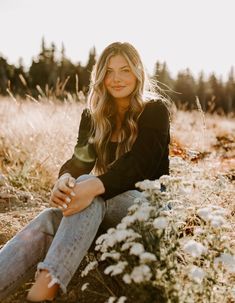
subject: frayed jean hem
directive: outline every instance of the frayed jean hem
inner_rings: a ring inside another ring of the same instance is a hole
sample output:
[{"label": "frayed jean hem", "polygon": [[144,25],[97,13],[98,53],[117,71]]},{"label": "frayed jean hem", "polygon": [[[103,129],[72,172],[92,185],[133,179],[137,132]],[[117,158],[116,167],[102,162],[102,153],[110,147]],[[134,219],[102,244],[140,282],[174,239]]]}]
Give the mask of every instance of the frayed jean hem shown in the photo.
[{"label": "frayed jean hem", "polygon": [[57,276],[57,275],[54,271],[53,267],[47,264],[44,263],[46,262],[39,262],[37,266],[37,271],[35,277],[37,277],[37,276],[41,270],[47,270],[49,275],[50,275],[51,279],[50,283],[48,284],[48,288],[51,288],[53,285],[58,284],[63,293],[66,294],[67,292],[67,286],[64,285]]}]

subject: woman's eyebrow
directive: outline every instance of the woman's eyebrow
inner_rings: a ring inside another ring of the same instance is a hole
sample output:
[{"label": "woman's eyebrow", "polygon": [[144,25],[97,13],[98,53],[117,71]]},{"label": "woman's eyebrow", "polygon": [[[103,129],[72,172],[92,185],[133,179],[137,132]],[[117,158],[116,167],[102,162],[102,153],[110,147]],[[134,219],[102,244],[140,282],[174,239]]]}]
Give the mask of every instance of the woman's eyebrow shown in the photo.
[{"label": "woman's eyebrow", "polygon": [[[127,67],[130,68],[128,67],[130,66],[126,65],[119,68],[122,69]],[[114,69],[111,67],[107,67],[107,69]]]}]

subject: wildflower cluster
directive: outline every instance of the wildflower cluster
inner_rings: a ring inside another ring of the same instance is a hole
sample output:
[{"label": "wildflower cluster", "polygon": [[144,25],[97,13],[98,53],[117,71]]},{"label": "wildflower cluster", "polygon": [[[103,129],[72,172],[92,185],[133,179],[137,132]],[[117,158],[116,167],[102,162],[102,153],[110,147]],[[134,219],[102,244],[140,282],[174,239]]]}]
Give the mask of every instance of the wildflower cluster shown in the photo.
[{"label": "wildflower cluster", "polygon": [[135,184],[143,191],[141,197],[136,199],[133,205],[128,209],[128,213],[115,228],[111,228],[97,239],[95,248],[98,253],[98,263],[105,263],[104,274],[109,276],[117,282],[119,289],[114,289],[115,296],[111,296],[107,302],[171,302],[217,302],[225,299],[232,302],[234,294],[233,286],[235,282],[234,274],[235,270],[235,258],[230,237],[232,222],[229,223],[230,213],[218,204],[222,191],[232,194],[233,189],[225,178],[219,175],[212,183],[201,168],[194,168],[182,159],[176,157],[171,159],[171,176],[162,176],[159,180],[151,181],[147,180]]}]

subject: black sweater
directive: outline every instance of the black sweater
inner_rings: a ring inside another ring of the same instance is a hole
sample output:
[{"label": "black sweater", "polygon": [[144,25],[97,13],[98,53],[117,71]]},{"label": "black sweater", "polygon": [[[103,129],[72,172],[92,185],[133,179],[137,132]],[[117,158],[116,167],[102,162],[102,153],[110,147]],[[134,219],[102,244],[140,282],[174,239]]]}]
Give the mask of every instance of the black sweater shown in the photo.
[{"label": "black sweater", "polygon": [[[105,193],[100,195],[106,200],[111,198],[128,190],[135,189],[135,183],[147,179],[152,180],[157,179],[162,175],[169,174],[169,150],[168,146],[170,141],[169,128],[169,114],[165,105],[160,101],[148,101],[138,121],[138,135],[130,151],[125,153],[111,165],[110,169],[106,173],[96,176],[103,182],[105,189]],[[95,164],[96,158],[96,154],[91,145],[87,145],[90,134],[91,126],[91,118],[89,110],[85,109],[82,114],[77,141],[72,158],[63,164],[59,172],[59,176],[65,173],[69,173],[75,178],[79,177],[80,175],[90,173]],[[112,146],[111,151],[116,152]],[[109,158],[113,158],[112,154]]]}]

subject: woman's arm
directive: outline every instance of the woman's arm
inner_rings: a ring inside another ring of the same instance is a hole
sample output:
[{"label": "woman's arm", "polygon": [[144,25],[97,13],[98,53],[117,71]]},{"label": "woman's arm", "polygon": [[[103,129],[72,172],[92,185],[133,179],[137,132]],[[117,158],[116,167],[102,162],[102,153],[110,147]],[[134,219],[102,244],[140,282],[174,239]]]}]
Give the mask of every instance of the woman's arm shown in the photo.
[{"label": "woman's arm", "polygon": [[91,119],[90,114],[88,109],[84,109],[81,117],[81,121],[79,127],[77,143],[74,149],[74,152],[71,158],[62,165],[59,172],[59,177],[65,173],[69,173],[72,177],[77,178],[81,175],[90,173],[93,168],[95,164],[96,159],[96,155],[92,145],[88,144],[88,141],[91,129]]},{"label": "woman's arm", "polygon": [[[90,173],[94,166],[96,159],[96,154],[91,144],[88,144],[91,128],[91,117],[88,109],[85,109],[82,114],[79,129],[77,143],[74,149],[74,152],[71,158],[62,165],[59,172],[59,178],[53,189],[51,197],[51,202],[58,207],[62,208],[63,214],[65,217],[81,211],[88,206],[93,200],[97,196],[104,193],[104,187],[102,182],[96,177],[76,183],[75,184],[75,179],[81,175]],[[71,186],[68,181],[73,182]]]},{"label": "woman's arm", "polygon": [[125,191],[135,188],[135,183],[145,179],[152,179],[156,174],[156,172],[160,167],[163,155],[168,151],[169,135],[169,114],[165,105],[161,102],[157,101],[147,105],[139,120],[138,126],[139,128],[138,136],[130,151],[122,155],[111,167],[109,171],[97,177],[102,181],[105,189],[105,193],[100,195],[106,200]]}]

